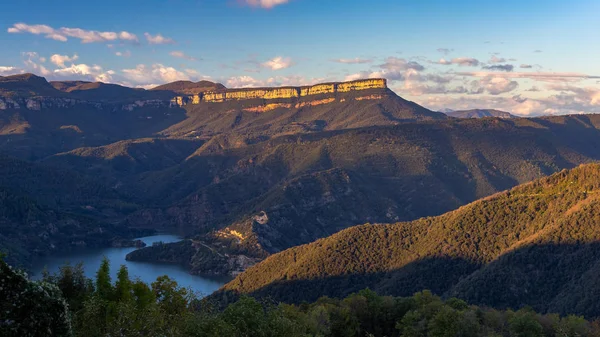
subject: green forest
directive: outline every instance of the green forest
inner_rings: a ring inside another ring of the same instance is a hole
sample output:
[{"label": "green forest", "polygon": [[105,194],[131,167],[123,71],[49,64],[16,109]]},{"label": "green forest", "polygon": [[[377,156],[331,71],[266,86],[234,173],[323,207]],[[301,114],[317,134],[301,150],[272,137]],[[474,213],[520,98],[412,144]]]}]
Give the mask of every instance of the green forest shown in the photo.
[{"label": "green forest", "polygon": [[426,289],[409,297],[381,296],[367,288],[342,299],[323,297],[312,303],[305,302],[297,305],[278,303],[265,299],[259,301],[251,297],[243,297],[223,308],[217,303],[197,297],[193,291],[181,287],[167,276],[158,277],[151,285],[131,279],[125,266],[120,267],[116,280],[111,280],[109,260],[104,260],[94,279],[85,278],[82,265],[64,265],[57,274],[45,273],[41,281],[31,281],[23,271],[16,270],[0,259],[0,336],[210,336],[287,336],[349,336],[415,336],[600,336],[600,320],[590,321],[574,315],[560,317],[556,314],[539,314],[527,307],[516,310],[499,310],[471,305],[458,298],[442,299]]},{"label": "green forest", "polygon": [[317,300],[321,295],[342,298],[367,287],[382,295],[407,296],[426,288],[441,296],[462,298],[474,304],[504,309],[529,305],[539,312],[574,313],[591,317],[600,316],[598,271],[600,267],[600,164],[588,164],[558,173],[472,203],[440,216],[392,224],[371,224],[353,227],[307,245],[298,246],[273,255],[242,273],[224,287],[222,293],[213,296],[234,298],[241,293],[270,298],[288,303]]}]

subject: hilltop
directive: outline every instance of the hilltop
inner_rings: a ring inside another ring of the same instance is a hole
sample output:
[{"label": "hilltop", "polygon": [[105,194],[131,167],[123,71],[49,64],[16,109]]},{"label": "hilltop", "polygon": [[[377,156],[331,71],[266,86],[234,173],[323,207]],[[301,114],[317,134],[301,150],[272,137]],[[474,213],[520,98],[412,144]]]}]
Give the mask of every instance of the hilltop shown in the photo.
[{"label": "hilltop", "polygon": [[21,74],[2,77],[0,75],[0,97],[15,98],[26,98],[38,96],[51,96],[62,97],[67,96],[48,83],[45,78],[29,73],[25,74]]},{"label": "hilltop", "polygon": [[71,98],[88,101],[111,103],[122,102],[129,102],[137,100],[161,100],[166,101],[170,100],[174,93],[169,91],[150,91],[139,88],[131,88],[115,84],[110,84],[99,82],[71,81],[53,81],[49,83],[56,89],[70,94]]},{"label": "hilltop", "polygon": [[471,110],[466,110],[452,111],[444,112],[449,116],[457,118],[481,118],[487,117],[510,118],[518,118],[518,117],[508,112],[492,109],[473,109]]},{"label": "hilltop", "polygon": [[[446,119],[446,115],[428,110],[412,102],[405,101],[387,88],[383,80],[371,80],[321,84],[315,86],[250,89],[226,89],[222,85],[206,81],[196,82],[178,81],[148,90],[98,82],[72,81],[57,81],[49,83],[42,77],[27,74],[4,77],[0,84],[0,150],[25,159],[37,159],[83,147],[94,147],[136,138],[170,138],[194,140],[206,140],[217,136],[233,146],[241,146],[281,135],[379,125],[393,125],[412,121]],[[201,88],[202,92],[182,96],[181,92]]]},{"label": "hilltop", "polygon": [[158,86],[150,90],[169,91],[179,94],[184,95],[197,95],[204,92],[211,91],[217,91],[227,89],[223,84],[205,81],[194,82],[190,81],[177,81]]},{"label": "hilltop", "polygon": [[555,174],[475,202],[440,216],[386,225],[366,225],[354,227],[307,245],[296,247],[270,257],[245,272],[224,287],[222,291],[267,296],[279,300],[296,302],[315,299],[322,295],[342,296],[367,287],[384,294],[394,295],[411,294],[421,289],[430,289],[435,293],[459,297],[477,303],[502,308],[530,305],[537,310],[598,316],[600,311],[596,298],[599,291],[597,273],[600,262],[599,246],[600,230],[600,164],[589,164]]}]

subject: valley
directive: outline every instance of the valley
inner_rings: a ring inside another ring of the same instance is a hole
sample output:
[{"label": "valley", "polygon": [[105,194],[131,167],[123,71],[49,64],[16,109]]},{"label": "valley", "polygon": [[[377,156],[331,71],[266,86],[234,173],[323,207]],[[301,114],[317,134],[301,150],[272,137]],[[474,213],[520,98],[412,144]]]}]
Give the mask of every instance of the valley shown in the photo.
[{"label": "valley", "polygon": [[[497,193],[600,158],[600,115],[579,115],[530,118],[450,118],[404,100],[385,87],[385,81],[340,83],[298,88],[231,90],[210,82],[180,82],[145,91],[112,85],[66,82],[48,84],[33,74],[0,81],[11,85],[4,97],[15,102],[26,92],[32,93],[24,106],[8,105],[1,112],[4,132],[0,147],[3,151],[1,186],[6,189],[6,199],[15,205],[5,209],[1,244],[9,262],[26,267],[41,256],[67,253],[82,248],[106,247],[157,232],[171,232],[186,236],[182,241],[136,249],[127,254],[127,260],[176,265],[195,275],[238,276],[215,297],[231,298],[245,292],[259,297],[267,294],[283,301],[316,300],[319,295],[344,296],[367,286],[393,296],[406,296],[425,287],[439,294],[454,294],[482,305],[519,306],[521,302],[497,302],[493,295],[482,296],[465,291],[473,286],[463,278],[485,277],[486,267],[523,239],[516,229],[504,228],[515,235],[503,243],[466,250],[473,255],[465,256],[442,249],[462,246],[461,240],[438,246],[451,235],[445,232],[415,248],[411,247],[439,221],[432,217],[464,211],[468,204],[484,197],[498,198]],[[354,245],[334,243],[342,256],[370,259],[345,271],[318,257],[325,242],[336,242],[347,235]],[[309,265],[279,262],[291,255],[299,262],[304,251],[310,251]],[[375,243],[385,245],[345,253],[341,247],[367,247],[373,230]],[[304,294],[303,287],[316,287],[325,289],[309,298],[291,294]],[[303,273],[316,268],[319,281],[302,282]],[[68,107],[43,102],[76,100]],[[393,255],[372,257],[363,256],[371,251]],[[428,278],[429,273],[445,275],[443,281]],[[422,279],[411,286],[402,283],[418,276]],[[538,306],[537,310],[559,310],[563,307]],[[140,103],[139,99],[151,99],[152,104]],[[391,257],[394,266],[384,263]],[[298,281],[288,284],[288,276]],[[477,226],[471,221],[458,223]]]},{"label": "valley", "polygon": [[0,337],[539,337],[600,337],[600,69],[597,62],[600,1],[323,1],[312,0],[134,1],[5,1],[0,12],[0,174]]}]

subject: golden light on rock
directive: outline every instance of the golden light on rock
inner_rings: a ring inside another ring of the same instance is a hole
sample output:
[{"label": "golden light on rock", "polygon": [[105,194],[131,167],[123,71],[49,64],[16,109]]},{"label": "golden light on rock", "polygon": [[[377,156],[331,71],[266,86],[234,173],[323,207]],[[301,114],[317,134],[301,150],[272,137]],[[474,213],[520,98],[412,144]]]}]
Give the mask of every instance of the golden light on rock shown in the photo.
[{"label": "golden light on rock", "polygon": [[[171,100],[171,105],[182,106],[189,104],[212,103],[219,103],[229,101],[233,101],[257,99],[265,100],[298,98],[316,95],[323,95],[371,89],[383,89],[387,88],[387,83],[385,79],[368,79],[348,82],[319,84],[311,86],[299,87],[266,88],[252,89],[233,89],[214,92],[206,92],[191,96],[180,96],[176,97]],[[289,105],[282,103],[274,103],[244,109],[245,111],[262,112],[271,110]],[[328,99],[297,103],[295,107],[324,104],[333,102],[336,98],[328,98]],[[373,97],[363,99],[377,99]],[[346,101],[343,98],[340,102]]]}]

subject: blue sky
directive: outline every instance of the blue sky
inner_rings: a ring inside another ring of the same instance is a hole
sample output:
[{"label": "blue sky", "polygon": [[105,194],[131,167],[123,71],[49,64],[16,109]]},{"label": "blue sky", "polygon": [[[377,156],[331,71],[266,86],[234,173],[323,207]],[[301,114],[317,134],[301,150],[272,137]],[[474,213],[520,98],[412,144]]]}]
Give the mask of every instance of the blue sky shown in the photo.
[{"label": "blue sky", "polygon": [[50,80],[79,79],[117,83],[131,86],[148,87],[179,79],[219,81],[229,87],[296,85],[370,77],[388,77],[390,87],[400,95],[432,109],[497,108],[524,115],[600,112],[600,0],[498,1],[394,0],[249,0],[79,1],[20,0],[5,3],[0,14],[0,44],[0,75],[31,71]]}]

